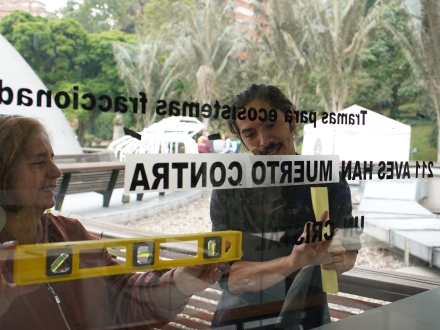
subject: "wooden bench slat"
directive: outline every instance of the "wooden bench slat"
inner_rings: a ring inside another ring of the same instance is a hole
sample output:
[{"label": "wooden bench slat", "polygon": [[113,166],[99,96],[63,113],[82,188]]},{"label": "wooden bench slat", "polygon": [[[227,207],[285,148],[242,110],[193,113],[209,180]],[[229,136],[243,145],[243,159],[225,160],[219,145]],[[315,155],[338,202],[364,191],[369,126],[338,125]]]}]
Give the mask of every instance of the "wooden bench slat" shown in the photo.
[{"label": "wooden bench slat", "polygon": [[107,184],[105,185],[99,185],[93,184],[95,185],[90,185],[84,184],[84,186],[88,186],[88,189],[81,187],[69,187],[67,191],[68,193],[72,193],[73,191],[90,192],[101,191],[105,191],[107,188]]},{"label": "wooden bench slat", "polygon": [[[440,279],[431,278],[361,267],[356,267],[350,271],[339,276],[339,287],[341,292],[387,301],[396,301],[414,294],[422,292],[440,286]],[[217,283],[210,287],[219,292],[205,291],[195,294],[190,300],[183,314],[211,323],[213,313],[221,296],[221,289]],[[161,235],[161,233],[155,233],[104,223],[98,220],[81,219],[88,230],[96,231],[99,237],[101,232],[107,238],[136,237],[142,236]],[[284,302],[280,301],[265,304],[232,309],[230,313],[231,318],[239,320],[245,315],[252,317],[259,317],[279,312]],[[336,305],[354,308],[365,311],[382,306],[383,304],[359,300],[355,298],[345,297],[334,295],[327,295],[328,302]],[[180,316],[175,322],[198,329],[207,325]],[[347,311],[330,308],[330,315],[340,320],[356,314]],[[167,256],[182,257],[182,249],[175,249],[171,244],[166,250]],[[314,301],[310,296],[309,306],[319,303],[319,297]],[[292,304],[291,308],[304,308],[300,302],[296,304]],[[176,325],[171,324],[163,329],[179,329]],[[212,300],[207,302],[196,297]]]},{"label": "wooden bench slat", "polygon": [[169,323],[163,327],[162,326],[162,330],[181,330],[183,329],[177,326],[176,327],[176,323],[170,322],[172,323]]},{"label": "wooden bench slat", "polygon": [[364,267],[356,267],[351,270],[339,276],[340,287],[340,291],[365,297],[383,300],[393,302],[440,286],[440,279],[419,276],[406,274],[390,271],[371,269]]},{"label": "wooden bench slat", "polygon": [[125,163],[119,162],[88,162],[86,163],[64,164],[57,165],[60,170],[64,173],[67,172],[71,173],[92,172],[98,172],[108,170],[118,169],[121,170],[125,169]]},{"label": "wooden bench slat", "polygon": [[85,188],[88,188],[86,187],[82,187],[86,184],[95,183],[100,185],[105,184],[107,185],[109,181],[109,177],[111,176],[107,176],[104,180],[104,178],[99,178],[87,180],[75,178],[72,175],[72,181],[70,184],[70,186],[77,186]]},{"label": "wooden bench slat", "polygon": [[112,171],[110,168],[109,170],[101,171],[92,171],[86,172],[72,173],[72,176],[75,177],[80,178],[85,177],[83,178],[92,177],[97,177],[104,176],[111,173]]},{"label": "wooden bench slat", "polygon": [[329,308],[330,316],[334,318],[340,319],[344,319],[349,317],[352,316],[356,315],[356,314],[344,311],[332,309],[333,308]]},{"label": "wooden bench slat", "polygon": [[73,180],[71,183],[72,185],[76,185],[80,186],[85,184],[94,183],[96,183],[95,182],[100,184],[109,182],[110,174],[106,176],[101,178],[98,177],[96,178],[91,177],[89,178],[80,177],[82,178],[76,178],[73,176],[72,175]]},{"label": "wooden bench slat", "polygon": [[198,308],[204,309],[210,312],[214,312],[216,310],[217,304],[217,303],[208,302],[200,300],[198,300],[194,298],[190,298],[188,305]]},{"label": "wooden bench slat", "polygon": [[74,184],[79,184],[77,185],[87,182],[108,182],[110,177],[111,173],[105,173],[104,175],[96,176],[78,176],[72,175],[72,178],[75,180],[71,182]]},{"label": "wooden bench slat", "polygon": [[[92,191],[91,187],[98,188],[102,188],[107,189],[107,188],[109,184],[109,180],[104,180],[100,181],[84,181],[74,182],[68,186],[67,192],[68,191],[78,190],[82,190],[85,192],[90,192]],[[120,188],[124,187],[122,185]],[[58,191],[58,189],[55,190]]]},{"label": "wooden bench slat", "polygon": [[210,329],[210,325],[205,324],[201,322],[198,322],[194,320],[185,318],[181,316],[178,315],[174,320],[175,323],[181,324],[188,327],[197,329],[201,330]]},{"label": "wooden bench slat", "polygon": [[108,184],[108,180],[106,181],[84,181],[72,182],[69,186],[67,190],[68,191],[79,190],[90,191],[88,192],[94,191],[90,188],[100,188],[107,189]]},{"label": "wooden bench slat", "polygon": [[221,293],[217,292],[206,291],[202,291],[195,294],[196,296],[200,297],[217,301],[220,299],[221,295]]},{"label": "wooden bench slat", "polygon": [[56,164],[61,163],[65,163],[88,162],[111,161],[119,161],[114,155],[114,153],[108,150],[98,150],[95,148],[83,148],[84,154],[56,155],[54,156],[54,160]]},{"label": "wooden bench slat", "polygon": [[206,311],[207,310],[200,309],[196,309],[186,306],[184,309],[182,314],[189,315],[187,316],[193,317],[209,322],[211,322],[213,317],[213,314]]},{"label": "wooden bench slat", "polygon": [[370,279],[381,280],[387,280],[386,283],[399,286],[408,286],[412,288],[427,289],[431,289],[440,286],[440,279],[431,277],[427,277],[402,273],[399,272],[383,270],[367,268],[367,267],[358,266],[347,272],[341,275],[341,277],[348,276],[358,279],[364,278],[368,283]]},{"label": "wooden bench slat", "polygon": [[337,304],[338,305],[347,306],[367,311],[378,307],[382,306],[382,304],[364,301],[352,298],[344,297],[331,294],[328,294],[327,297],[329,303]]}]

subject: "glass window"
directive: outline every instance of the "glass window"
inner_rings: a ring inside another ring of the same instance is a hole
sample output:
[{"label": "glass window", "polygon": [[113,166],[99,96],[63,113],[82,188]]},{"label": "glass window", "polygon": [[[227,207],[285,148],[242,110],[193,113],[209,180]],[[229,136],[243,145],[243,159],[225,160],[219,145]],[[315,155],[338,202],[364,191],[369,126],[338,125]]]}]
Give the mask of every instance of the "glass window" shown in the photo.
[{"label": "glass window", "polygon": [[0,266],[0,329],[347,329],[373,327],[380,329],[437,329],[439,321],[436,311],[440,281],[440,243],[439,88],[440,69],[437,36],[440,9],[438,1],[312,1],[306,2],[233,0],[229,1],[182,0],[34,1],[23,3],[0,0]]}]

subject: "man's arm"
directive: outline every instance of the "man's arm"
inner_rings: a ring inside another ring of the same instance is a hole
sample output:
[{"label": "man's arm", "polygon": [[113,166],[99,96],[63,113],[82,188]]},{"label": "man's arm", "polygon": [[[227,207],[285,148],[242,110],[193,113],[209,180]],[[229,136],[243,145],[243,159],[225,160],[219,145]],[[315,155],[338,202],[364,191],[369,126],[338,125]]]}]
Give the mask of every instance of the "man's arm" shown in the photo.
[{"label": "man's arm", "polygon": [[[295,247],[289,256],[277,258],[269,261],[261,262],[256,262],[240,261],[236,262],[232,265],[228,280],[229,291],[234,294],[251,291],[259,291],[264,290],[280,282],[292,273],[308,265],[315,265],[321,263],[326,254],[330,241],[315,242],[306,244],[307,236],[313,234],[304,232],[304,243]],[[326,213],[321,217],[326,218]]]},{"label": "man's arm", "polygon": [[[260,291],[268,288],[283,280],[292,273],[308,264],[317,264],[322,259],[330,242],[315,242],[307,244],[297,245],[293,249],[290,255],[262,262],[256,261],[238,261],[233,264],[227,280],[227,289],[234,294],[251,291]],[[239,193],[236,191],[217,190],[212,192],[211,201],[211,218],[214,231],[223,230],[238,230],[242,231],[245,226],[242,222],[245,215],[242,207],[236,207],[241,205],[242,201]],[[243,240],[243,246],[245,257],[249,258],[253,257],[245,254],[254,254],[252,247],[247,246]]]}]

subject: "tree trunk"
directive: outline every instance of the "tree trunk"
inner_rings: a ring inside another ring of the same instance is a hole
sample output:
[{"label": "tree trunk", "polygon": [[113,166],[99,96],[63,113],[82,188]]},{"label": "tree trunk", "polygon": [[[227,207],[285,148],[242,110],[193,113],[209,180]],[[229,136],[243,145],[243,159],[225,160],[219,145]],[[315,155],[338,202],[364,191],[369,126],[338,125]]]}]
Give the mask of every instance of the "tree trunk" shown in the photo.
[{"label": "tree trunk", "polygon": [[400,115],[398,108],[399,106],[398,99],[398,91],[400,86],[398,85],[393,85],[392,90],[392,95],[391,93],[392,101],[390,107],[390,117],[393,119],[397,119],[401,116]]},{"label": "tree trunk", "polygon": [[433,87],[431,84],[429,92],[430,90],[429,96],[433,102],[435,111],[437,116],[437,162],[439,162],[440,164],[440,90],[437,89],[435,85]]},{"label": "tree trunk", "polygon": [[84,123],[79,121],[78,123],[78,127],[76,133],[77,133],[78,141],[82,148],[85,144],[85,135],[88,128],[86,128]]},{"label": "tree trunk", "polygon": [[[196,93],[202,101],[202,104],[210,104],[214,85],[214,80],[215,74],[213,69],[207,65],[201,65],[196,73],[197,83],[198,84]],[[202,121],[205,126],[205,129],[209,129],[210,118],[203,118]]]},{"label": "tree trunk", "polygon": [[435,108],[437,116],[437,162],[440,163],[440,97],[434,101]]},{"label": "tree trunk", "polygon": [[437,127],[437,162],[440,163],[440,120],[438,120]]},{"label": "tree trunk", "polygon": [[100,115],[100,111],[96,108],[93,112],[88,120],[84,122],[80,121],[78,121],[78,126],[77,131],[78,141],[81,146],[84,147],[85,141],[85,136],[88,130],[96,118]]}]

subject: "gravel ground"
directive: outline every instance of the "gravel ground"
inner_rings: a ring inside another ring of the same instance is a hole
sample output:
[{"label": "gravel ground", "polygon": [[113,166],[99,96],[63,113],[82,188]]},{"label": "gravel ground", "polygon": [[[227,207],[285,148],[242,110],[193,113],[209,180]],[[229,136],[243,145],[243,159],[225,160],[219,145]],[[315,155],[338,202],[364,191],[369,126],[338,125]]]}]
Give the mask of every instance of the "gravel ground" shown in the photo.
[{"label": "gravel ground", "polygon": [[[209,208],[211,192],[207,191],[203,193],[202,198],[183,207],[173,209],[153,216],[148,218],[142,218],[136,221],[127,223],[126,226],[150,231],[161,232],[169,234],[179,234],[188,233],[207,232],[211,232],[211,223],[209,213]],[[358,255],[356,265],[386,270],[405,268],[403,254],[390,251],[387,244],[364,234],[361,237],[362,247]],[[410,257],[410,266],[426,266],[426,263],[414,257]]]},{"label": "gravel ground", "polygon": [[[389,270],[405,268],[404,257],[402,251],[390,251],[388,244],[377,240],[370,236],[363,234],[361,236],[362,248],[359,252],[356,263],[357,266],[362,266],[385,270]],[[425,262],[410,255],[409,266],[427,266],[429,265]]]}]

